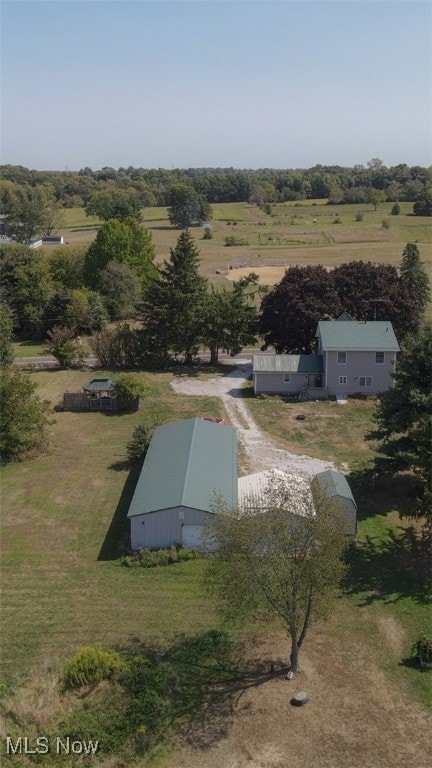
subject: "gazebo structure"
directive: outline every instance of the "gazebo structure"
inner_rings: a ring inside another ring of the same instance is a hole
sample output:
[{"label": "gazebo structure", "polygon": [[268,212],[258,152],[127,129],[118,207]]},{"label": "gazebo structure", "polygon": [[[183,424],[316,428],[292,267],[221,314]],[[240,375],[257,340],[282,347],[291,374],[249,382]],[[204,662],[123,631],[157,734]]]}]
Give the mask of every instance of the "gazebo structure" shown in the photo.
[{"label": "gazebo structure", "polygon": [[83,389],[86,395],[94,398],[95,397],[101,398],[104,397],[113,397],[115,393],[115,387],[114,383],[111,378],[94,378],[89,382],[83,385]]},{"label": "gazebo structure", "polygon": [[114,382],[108,377],[93,378],[90,382],[83,385],[81,392],[65,392],[63,398],[64,410],[71,411],[125,411],[138,410],[140,402],[139,396],[133,397],[129,399],[122,399],[117,396]]}]

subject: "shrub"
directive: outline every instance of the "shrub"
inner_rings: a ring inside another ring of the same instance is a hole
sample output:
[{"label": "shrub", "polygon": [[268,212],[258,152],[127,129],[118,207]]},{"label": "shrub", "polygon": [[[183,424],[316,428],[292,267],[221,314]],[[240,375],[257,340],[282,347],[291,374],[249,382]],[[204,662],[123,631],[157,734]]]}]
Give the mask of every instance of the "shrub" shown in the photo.
[{"label": "shrub", "polygon": [[148,391],[148,387],[138,374],[122,374],[117,377],[114,383],[115,385],[115,393],[120,400],[128,401],[140,396],[144,396]]},{"label": "shrub", "polygon": [[63,676],[63,683],[65,688],[74,688],[97,683],[103,680],[111,680],[125,670],[125,663],[117,653],[113,651],[104,651],[99,644],[93,647],[89,646],[83,648],[73,657],[66,661]]},{"label": "shrub", "polygon": [[391,215],[399,215],[400,213],[400,206],[398,202],[396,202],[393,206],[391,210]]},{"label": "shrub", "polygon": [[75,329],[55,325],[52,329],[47,331],[47,340],[44,352],[51,354],[58,360],[61,369],[67,369],[82,366],[84,362],[85,353]]},{"label": "shrub", "polygon": [[120,561],[123,566],[132,568],[137,567],[149,568],[169,565],[202,557],[202,553],[185,548],[181,545],[175,545],[171,547],[157,550],[151,550],[143,548],[138,550],[132,554],[124,556]]},{"label": "shrub", "polygon": [[205,227],[204,230],[203,238],[204,240],[208,240],[213,238],[213,232],[211,228],[209,227]]},{"label": "shrub", "polygon": [[226,247],[235,246],[242,246],[249,245],[249,241],[247,239],[241,238],[234,236],[229,236],[225,238],[225,245]]},{"label": "shrub", "polygon": [[355,218],[356,221],[363,221],[364,217],[363,213],[361,212],[357,212]]},{"label": "shrub", "polygon": [[131,440],[128,443],[126,448],[128,461],[132,463],[137,463],[143,460],[147,452],[152,436],[154,430],[154,426],[149,426],[143,422],[136,426],[133,432]]},{"label": "shrub", "polygon": [[422,669],[428,670],[432,669],[432,639],[427,637],[424,633],[417,640],[414,644],[412,648],[412,652],[413,656],[417,659]]},{"label": "shrub", "polygon": [[335,224],[339,224],[343,222],[342,221],[339,216],[337,216],[333,219],[333,223]]},{"label": "shrub", "polygon": [[390,227],[390,225],[388,221],[384,219],[383,221],[382,219],[382,225],[381,225],[383,229],[387,229],[387,231]]}]

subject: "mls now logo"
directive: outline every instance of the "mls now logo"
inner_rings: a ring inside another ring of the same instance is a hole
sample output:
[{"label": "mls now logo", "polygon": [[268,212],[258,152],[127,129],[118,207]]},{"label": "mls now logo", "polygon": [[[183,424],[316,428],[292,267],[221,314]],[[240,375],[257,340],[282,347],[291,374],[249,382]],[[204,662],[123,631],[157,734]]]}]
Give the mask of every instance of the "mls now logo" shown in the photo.
[{"label": "mls now logo", "polygon": [[27,737],[20,737],[15,740],[8,736],[6,739],[6,754],[10,755],[14,755],[18,754],[22,755],[39,754],[47,754],[49,750],[49,743],[48,738],[44,736],[38,737],[33,740]]}]

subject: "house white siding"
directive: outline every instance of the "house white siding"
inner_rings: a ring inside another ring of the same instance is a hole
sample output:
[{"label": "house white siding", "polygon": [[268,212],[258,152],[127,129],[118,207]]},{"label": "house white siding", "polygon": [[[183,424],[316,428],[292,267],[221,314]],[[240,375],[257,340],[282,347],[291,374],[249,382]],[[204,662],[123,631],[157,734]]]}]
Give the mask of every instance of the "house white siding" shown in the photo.
[{"label": "house white siding", "polygon": [[[308,386],[308,374],[299,374],[293,373],[287,374],[280,372],[269,373],[259,372],[254,372],[254,390],[255,394],[265,393],[272,394],[284,394],[297,393]],[[289,375],[290,381],[285,380]]]},{"label": "house white siding", "polygon": [[[337,364],[338,352],[328,350],[326,354],[326,387],[329,395],[348,394],[376,394],[387,390],[393,387],[392,373],[394,373],[396,353],[388,352],[384,353],[384,363],[376,363],[376,351],[347,351],[346,364]],[[371,386],[360,386],[361,380],[369,376],[371,380]],[[340,383],[339,379],[346,376],[346,383]]]},{"label": "house white siding", "polygon": [[[156,549],[169,547],[178,544],[183,544],[183,527],[198,526],[202,529],[206,521],[212,518],[214,514],[186,507],[177,507],[170,509],[160,510],[131,517],[131,549],[135,550],[139,548]],[[199,543],[195,546],[189,548],[199,548]]]}]

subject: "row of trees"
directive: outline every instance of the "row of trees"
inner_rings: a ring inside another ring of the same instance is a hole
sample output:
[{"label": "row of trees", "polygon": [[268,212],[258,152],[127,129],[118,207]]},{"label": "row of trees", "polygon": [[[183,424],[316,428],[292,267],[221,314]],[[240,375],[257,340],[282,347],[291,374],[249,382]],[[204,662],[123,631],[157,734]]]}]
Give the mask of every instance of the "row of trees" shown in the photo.
[{"label": "row of trees", "polygon": [[133,218],[129,218],[124,221],[110,220],[101,226],[95,240],[87,250],[63,248],[54,251],[47,257],[24,246],[1,246],[0,251],[0,288],[3,300],[11,310],[15,329],[23,338],[42,337],[55,325],[64,325],[86,333],[102,329],[109,321],[133,316],[141,299],[146,284],[155,278],[157,271],[153,263],[155,252],[150,233]]},{"label": "row of trees", "polygon": [[[0,170],[4,181],[1,189],[28,188],[43,188],[51,199],[65,207],[88,206],[94,194],[109,190],[127,191],[139,207],[158,205],[171,206],[172,187],[178,184],[187,185],[198,196],[210,203],[254,201],[258,203],[307,199],[326,198],[338,203],[348,202],[357,203],[366,201],[368,189],[384,190],[387,199],[393,201],[415,201],[420,193],[432,186],[432,172],[430,168],[401,164],[388,168],[379,158],[374,158],[365,165],[351,167],[318,165],[308,169],[274,169],[242,170],[230,168],[148,169],[131,167],[115,169],[106,167],[96,171],[86,167],[77,172],[34,171],[20,166],[3,165]],[[3,191],[0,195],[3,203]]]}]

